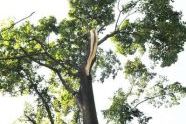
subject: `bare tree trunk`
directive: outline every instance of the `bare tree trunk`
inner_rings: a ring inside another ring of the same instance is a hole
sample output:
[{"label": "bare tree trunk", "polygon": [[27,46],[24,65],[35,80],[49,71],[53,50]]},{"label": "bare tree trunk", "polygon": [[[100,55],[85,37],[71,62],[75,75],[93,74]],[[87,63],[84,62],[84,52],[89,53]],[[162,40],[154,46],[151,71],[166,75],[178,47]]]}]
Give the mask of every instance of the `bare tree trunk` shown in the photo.
[{"label": "bare tree trunk", "polygon": [[92,84],[92,81],[91,76],[87,76],[85,73],[81,73],[81,78],[80,76],[81,84],[81,85],[79,93],[78,101],[82,116],[83,122],[83,124],[98,124],[98,122],[96,110],[94,99]]}]

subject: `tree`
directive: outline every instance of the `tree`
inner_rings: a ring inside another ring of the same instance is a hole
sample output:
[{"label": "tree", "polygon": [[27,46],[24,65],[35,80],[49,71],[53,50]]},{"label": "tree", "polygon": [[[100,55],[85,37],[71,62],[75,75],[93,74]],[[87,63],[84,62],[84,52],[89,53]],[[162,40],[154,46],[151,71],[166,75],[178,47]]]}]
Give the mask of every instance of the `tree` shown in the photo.
[{"label": "tree", "polygon": [[[177,61],[177,54],[183,50],[183,46],[186,39],[186,31],[185,22],[181,20],[181,12],[174,11],[171,5],[172,0],[133,0],[124,3],[119,0],[70,0],[70,6],[69,17],[58,23],[55,17],[46,17],[40,20],[37,25],[32,24],[28,21],[18,27],[15,22],[10,22],[10,26],[2,28],[0,34],[0,66],[1,70],[0,87],[1,91],[15,95],[31,94],[36,96],[36,104],[32,106],[28,104],[25,110],[23,121],[27,121],[31,123],[45,123],[58,124],[69,123],[67,116],[71,116],[70,123],[98,124],[93,92],[92,87],[92,82],[98,78],[102,83],[107,78],[111,76],[114,78],[120,70],[124,71],[125,76],[129,80],[131,87],[129,91],[123,91],[119,90],[115,97],[113,97],[113,103],[109,109],[103,112],[108,121],[113,121],[116,123],[126,123],[130,121],[135,117],[139,118],[139,123],[147,123],[150,118],[145,116],[141,111],[137,109],[138,105],[148,100],[155,105],[161,105],[165,103],[170,103],[170,105],[177,104],[180,96],[185,94],[186,89],[180,83],[176,82],[168,84],[166,79],[162,78],[162,80],[154,81],[159,76],[142,63],[139,57],[128,61],[123,68],[118,56],[124,56],[135,55],[139,52],[142,53],[149,52],[149,57],[155,64],[159,63],[163,67],[169,66]],[[101,46],[104,42],[108,42],[110,38],[116,50],[105,51]],[[39,72],[42,70],[49,72],[47,75],[43,75]],[[109,34],[107,30],[109,27],[113,30]],[[132,96],[135,100],[130,101],[127,99]],[[150,88],[149,86],[150,82],[154,82]],[[132,15],[136,15],[135,18],[131,18]],[[143,97],[144,101],[138,101]],[[118,12],[113,11],[116,7]]]}]

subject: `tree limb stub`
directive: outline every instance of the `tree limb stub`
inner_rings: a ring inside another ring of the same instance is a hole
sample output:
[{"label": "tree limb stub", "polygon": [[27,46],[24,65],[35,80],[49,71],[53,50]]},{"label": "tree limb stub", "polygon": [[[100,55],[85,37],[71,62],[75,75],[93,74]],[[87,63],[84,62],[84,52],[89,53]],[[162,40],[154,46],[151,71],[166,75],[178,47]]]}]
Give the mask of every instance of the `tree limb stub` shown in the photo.
[{"label": "tree limb stub", "polygon": [[98,44],[98,40],[97,31],[94,29],[93,28],[90,32],[90,39],[88,52],[87,56],[88,54],[88,57],[86,61],[85,68],[85,72],[88,77],[90,75],[90,71],[92,66],[94,63],[96,57],[96,53]]}]

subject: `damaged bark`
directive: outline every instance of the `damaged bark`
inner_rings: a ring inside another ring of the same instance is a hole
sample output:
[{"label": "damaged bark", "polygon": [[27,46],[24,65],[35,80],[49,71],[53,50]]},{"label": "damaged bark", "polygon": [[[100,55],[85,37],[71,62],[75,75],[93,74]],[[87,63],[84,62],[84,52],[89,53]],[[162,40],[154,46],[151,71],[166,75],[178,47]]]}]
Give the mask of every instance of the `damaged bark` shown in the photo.
[{"label": "damaged bark", "polygon": [[98,124],[98,122],[96,110],[94,98],[92,83],[92,78],[90,73],[92,66],[94,63],[96,58],[96,54],[98,42],[97,34],[96,30],[91,30],[90,33],[90,40],[88,52],[87,56],[86,63],[82,65],[80,72],[79,70],[80,78],[80,88],[78,94],[78,102],[82,115],[83,120],[83,124]]}]

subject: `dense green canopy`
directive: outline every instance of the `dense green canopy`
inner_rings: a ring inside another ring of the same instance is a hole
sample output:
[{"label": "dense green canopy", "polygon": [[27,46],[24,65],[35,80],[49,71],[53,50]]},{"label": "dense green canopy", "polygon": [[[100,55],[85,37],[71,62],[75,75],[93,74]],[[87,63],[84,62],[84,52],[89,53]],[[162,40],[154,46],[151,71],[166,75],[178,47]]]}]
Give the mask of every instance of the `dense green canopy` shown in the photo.
[{"label": "dense green canopy", "polygon": [[[172,105],[177,104],[179,99],[185,94],[186,90],[179,82],[170,83],[164,78],[158,79],[159,75],[142,63],[140,59],[142,55],[123,64],[119,56],[123,56],[128,60],[127,56],[131,55],[135,56],[137,52],[143,53],[148,52],[149,57],[153,62],[158,63],[163,67],[170,66],[178,60],[178,53],[184,50],[184,44],[186,40],[186,23],[181,20],[182,13],[173,9],[172,0],[131,0],[127,2],[118,0],[70,0],[70,7],[69,16],[58,23],[55,17],[45,17],[39,20],[37,24],[33,24],[27,21],[20,25],[16,25],[12,20],[8,26],[2,27],[0,33],[0,91],[3,93],[8,93],[14,96],[29,94],[36,97],[36,101],[35,105],[27,104],[25,110],[24,117],[20,120],[32,123],[53,123],[57,124],[72,123],[76,124],[82,122],[81,114],[75,96],[81,86],[79,76],[82,65],[86,60],[90,36],[89,32],[92,28],[97,30],[99,39],[96,59],[91,73],[93,80],[97,79],[103,83],[105,79],[112,76],[114,79],[119,71],[123,71],[124,76],[129,80],[128,84],[132,87],[127,91],[119,90],[113,98],[113,103],[108,110],[102,112],[109,122],[113,122],[117,124],[121,124],[129,122],[135,117],[139,119],[139,123],[143,124],[147,123],[152,117],[147,117],[138,109],[138,105],[146,101],[150,101],[153,105],[158,106],[165,105],[165,103]],[[107,44],[112,44],[115,49],[105,50]],[[49,72],[46,75],[42,74],[41,71]],[[127,99],[133,98],[132,102]],[[140,103],[140,99],[145,100]],[[69,116],[73,118],[68,119]]]}]

